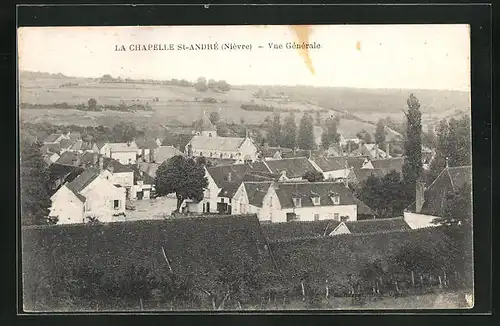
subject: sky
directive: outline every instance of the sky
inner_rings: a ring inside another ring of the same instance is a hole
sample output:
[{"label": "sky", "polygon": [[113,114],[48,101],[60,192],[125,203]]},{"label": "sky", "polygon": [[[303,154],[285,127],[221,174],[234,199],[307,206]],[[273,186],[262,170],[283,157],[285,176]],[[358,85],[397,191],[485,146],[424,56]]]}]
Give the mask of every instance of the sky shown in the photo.
[{"label": "sky", "polygon": [[[26,27],[18,29],[18,62],[20,70],[60,73],[70,76],[87,77],[99,77],[106,73],[115,77],[145,79],[186,79],[192,82],[202,75],[208,79],[224,80],[233,85],[253,84],[270,85],[305,85],[331,87],[428,89],[440,89],[470,91],[470,42],[468,25],[311,25],[309,29],[308,42],[322,45],[320,49],[309,49],[308,53],[292,49],[269,50],[268,43],[283,44],[304,40],[304,35],[298,34],[291,26],[167,26],[95,27]],[[252,50],[184,51],[128,51],[130,44],[176,44],[215,43],[252,44]],[[115,45],[127,47],[127,51],[115,51]]]}]

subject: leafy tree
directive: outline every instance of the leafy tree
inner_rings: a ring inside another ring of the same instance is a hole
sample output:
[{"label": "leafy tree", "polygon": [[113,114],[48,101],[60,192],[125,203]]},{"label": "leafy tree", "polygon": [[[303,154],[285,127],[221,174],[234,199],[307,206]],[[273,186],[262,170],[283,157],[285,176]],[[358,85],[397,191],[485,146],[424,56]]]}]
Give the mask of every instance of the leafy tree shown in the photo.
[{"label": "leafy tree", "polygon": [[297,127],[295,119],[295,116],[292,111],[285,119],[283,127],[282,135],[282,139],[281,143],[282,147],[289,148],[295,148],[297,144]]},{"label": "leafy tree", "polygon": [[20,144],[21,149],[20,176],[21,200],[21,221],[23,225],[53,224],[56,221],[49,219],[49,209],[51,206],[50,193],[49,172],[41,153],[41,144],[24,141]]},{"label": "leafy tree", "polygon": [[372,139],[371,135],[365,130],[363,129],[357,133],[356,136],[357,138],[361,140],[365,143],[372,143]]},{"label": "leafy tree", "polygon": [[244,125],[245,123],[245,118],[241,117],[240,120],[241,125]]},{"label": "leafy tree", "polygon": [[381,179],[374,176],[370,176],[361,187],[358,191],[359,198],[370,207],[372,207],[380,217],[385,218],[400,216],[407,205],[408,204],[405,195],[405,186],[398,172],[392,171]]},{"label": "leafy tree", "polygon": [[88,107],[90,111],[96,111],[97,109],[97,103],[96,99],[92,98],[88,100]]},{"label": "leafy tree", "polygon": [[209,116],[209,119],[213,125],[217,125],[220,119],[220,115],[219,113],[215,111],[216,112],[211,112]]},{"label": "leafy tree", "polygon": [[302,179],[307,180],[310,182],[314,182],[323,181],[324,179],[324,177],[322,173],[318,171],[307,171],[302,177]]},{"label": "leafy tree", "polygon": [[224,91],[226,92],[230,90],[230,85],[224,80],[220,80],[218,83],[219,90]]},{"label": "leafy tree", "polygon": [[417,180],[420,179],[422,170],[422,146],[421,135],[422,131],[421,118],[420,104],[417,98],[411,93],[407,101],[408,110],[405,114],[407,119],[407,129],[404,150],[405,159],[403,167],[403,176],[405,184],[407,185],[408,201],[413,201],[415,196],[415,191],[414,191]]},{"label": "leafy tree", "polygon": [[208,84],[206,78],[203,77],[199,77],[194,85],[195,90],[199,92],[206,92],[208,89]]},{"label": "leafy tree", "polygon": [[466,225],[470,226],[472,223],[472,209],[471,205],[472,201],[472,191],[470,183],[467,182],[455,192],[450,190],[446,195],[446,199],[443,207],[443,211],[442,216],[438,218],[433,221],[435,223],[442,224],[450,226],[455,225]]},{"label": "leafy tree", "polygon": [[280,145],[281,135],[281,130],[282,128],[279,114],[274,114],[273,118],[269,125],[268,136],[269,145],[272,146],[276,146]]},{"label": "leafy tree", "polygon": [[204,190],[208,185],[208,183],[203,165],[193,159],[178,155],[171,158],[160,165],[157,170],[155,180],[155,188],[158,196],[164,196],[175,192],[177,199],[177,211],[179,210],[180,206],[185,199],[191,199],[195,201],[201,201],[203,198]]},{"label": "leafy tree", "polygon": [[309,114],[305,113],[302,117],[299,125],[298,142],[299,148],[306,150],[311,150],[315,148],[315,143],[313,127],[313,121]]},{"label": "leafy tree", "polygon": [[422,131],[422,142],[423,146],[425,146],[431,148],[431,149],[436,147],[436,136],[434,132],[434,128],[432,127],[430,127],[427,132]]},{"label": "leafy tree", "polygon": [[112,130],[113,140],[116,142],[129,142],[131,141],[139,135],[139,133],[135,126],[131,123],[126,123],[122,122],[113,126]]},{"label": "leafy tree", "polygon": [[226,123],[220,122],[217,125],[217,135],[221,136],[222,137],[228,137],[230,133],[230,130]]},{"label": "leafy tree", "polygon": [[375,136],[374,134],[375,139],[375,143],[379,145],[379,146],[383,146],[385,143],[386,139],[385,130],[385,126],[382,121],[383,120],[379,120],[376,127]]},{"label": "leafy tree", "polygon": [[340,135],[337,130],[338,128],[338,124],[335,118],[334,118],[329,117],[326,121],[325,126],[326,128],[322,134],[321,139],[322,145],[324,149],[328,149],[331,145],[339,142],[340,140]]}]

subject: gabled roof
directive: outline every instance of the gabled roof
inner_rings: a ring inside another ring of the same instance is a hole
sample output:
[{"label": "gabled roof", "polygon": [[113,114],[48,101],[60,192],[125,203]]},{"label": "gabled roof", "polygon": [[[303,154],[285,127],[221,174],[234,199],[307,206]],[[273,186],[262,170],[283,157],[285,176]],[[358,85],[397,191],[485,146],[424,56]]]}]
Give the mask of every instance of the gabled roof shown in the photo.
[{"label": "gabled roof", "polygon": [[84,169],[80,167],[70,165],[66,165],[55,163],[54,163],[49,166],[49,177],[51,181],[56,181],[54,180],[62,179],[62,181],[70,182],[74,180],[78,175],[84,171]]},{"label": "gabled roof", "polygon": [[82,150],[83,144],[84,144],[82,140],[76,140],[69,148],[70,150],[77,151]]},{"label": "gabled roof", "polygon": [[82,155],[79,153],[78,152],[66,151],[60,155],[60,158],[55,162],[59,164],[70,165],[75,165],[75,163],[80,163]]},{"label": "gabled roof", "polygon": [[78,194],[83,190],[93,181],[99,176],[100,172],[98,169],[92,168],[90,168],[85,170],[72,181],[66,185],[69,189],[73,191],[76,195],[77,192]]},{"label": "gabled roof", "polygon": [[104,169],[108,169],[112,168],[113,169],[113,173],[124,173],[133,172],[133,168],[132,170],[133,165],[124,165],[114,159],[106,157],[104,157],[103,160],[103,167]]},{"label": "gabled roof", "polygon": [[63,139],[60,141],[60,145],[61,149],[69,149],[75,142],[74,140],[68,139]]},{"label": "gabled roof", "polygon": [[182,151],[185,151],[186,146],[193,137],[193,135],[191,134],[175,134],[164,139],[162,143],[162,146],[172,146],[177,148]]},{"label": "gabled roof", "polygon": [[[445,168],[427,189],[424,194],[424,202],[419,214],[435,216],[442,216],[443,214],[444,203],[446,202],[446,197],[449,192],[456,192],[467,182],[472,186],[472,166],[462,166],[460,167],[451,167]],[[415,201],[405,210],[415,212]],[[472,195],[471,193],[470,201],[472,202]]]},{"label": "gabled roof", "polygon": [[153,185],[154,183],[154,178],[149,175],[143,171],[136,165],[132,165],[131,168],[133,170],[134,176],[134,184],[135,184],[139,181],[143,181],[143,183],[149,185]]},{"label": "gabled roof", "polygon": [[[203,150],[208,151],[212,150],[217,151],[238,151],[241,146],[245,140],[245,138],[235,137],[219,137],[217,136],[209,137],[201,135],[196,135],[191,139],[190,143],[194,149],[199,150]],[[204,156],[208,156],[208,152],[207,154]]]},{"label": "gabled roof", "polygon": [[108,145],[110,149],[111,152],[137,152],[139,149],[135,143],[133,142],[129,143],[108,143]]},{"label": "gabled roof", "polygon": [[141,149],[155,149],[159,147],[155,139],[139,138],[135,140],[135,142],[138,148]]},{"label": "gabled roof", "polygon": [[268,173],[269,171],[264,163],[260,162],[253,162],[255,163],[234,164],[214,166],[206,169],[216,184],[221,190],[218,196],[225,197],[232,197],[246,176],[255,173],[263,172]]},{"label": "gabled roof", "polygon": [[176,148],[172,146],[160,146],[156,151],[154,156],[155,162],[161,163],[165,161],[174,156],[180,155],[184,155],[181,151]]},{"label": "gabled roof", "polygon": [[268,191],[270,186],[271,186],[272,182],[243,182],[248,197],[249,203],[249,204],[254,206],[261,207],[263,206],[263,200]]},{"label": "gabled roof", "polygon": [[42,145],[41,150],[45,153],[58,153],[60,150],[60,143],[55,143],[51,144],[46,144]]},{"label": "gabled roof", "polygon": [[365,157],[347,157],[347,161],[348,165],[354,169],[360,169],[363,165],[366,159]]},{"label": "gabled roof", "polygon": [[44,142],[49,142],[47,143],[56,142],[57,139],[61,136],[63,135],[59,133],[55,133],[53,134],[52,134],[48,136],[44,139]]},{"label": "gabled roof", "polygon": [[199,131],[215,131],[216,129],[216,128],[212,123],[208,117],[207,118],[206,114],[201,115],[201,119],[202,123],[196,127],[200,128],[199,129]]},{"label": "gabled roof", "polygon": [[396,158],[379,159],[375,159],[370,161],[375,169],[380,169],[383,171],[384,175],[388,174],[394,170],[400,174],[402,174],[402,171],[404,163],[404,157],[394,157]]},{"label": "gabled roof", "polygon": [[290,158],[286,159],[265,161],[265,164],[268,166],[271,173],[280,174],[285,170],[287,178],[298,178],[303,176],[306,172],[311,171],[317,171],[311,162],[305,157],[299,158]]},{"label": "gabled roof", "polygon": [[376,219],[372,219],[353,221],[348,221],[344,223],[352,234],[356,234],[375,233],[389,231],[399,231],[412,230],[402,217],[396,218]]},{"label": "gabled roof", "polygon": [[358,205],[358,214],[369,215],[374,215],[373,211],[354,196],[354,195],[350,189],[341,184],[333,182],[283,182],[275,184],[275,189],[282,208],[293,208],[294,206],[293,198],[297,197],[301,198],[301,207],[313,207],[315,206],[312,201],[312,197],[320,196],[320,202],[319,206],[333,206],[332,195],[336,193],[339,197],[339,205]]},{"label": "gabled roof", "polygon": [[282,240],[290,240],[299,238],[321,236],[327,235],[337,227],[340,223],[339,221],[331,220],[322,220],[318,221],[299,221],[276,223],[262,224],[261,226],[264,234],[270,242]]},{"label": "gabled roof", "polygon": [[309,155],[309,151],[307,150],[303,150],[299,149],[294,151],[290,149],[286,148],[288,149],[283,149],[281,155],[283,159],[290,158],[307,158]]},{"label": "gabled roof", "polygon": [[139,164],[138,162],[139,168],[139,169],[150,176],[150,177],[155,178],[156,174],[156,172],[160,164],[157,163],[141,162]]},{"label": "gabled roof", "polygon": [[323,172],[342,170],[349,168],[349,163],[345,157],[330,157],[318,156],[320,157],[315,157],[312,159],[319,167]]}]

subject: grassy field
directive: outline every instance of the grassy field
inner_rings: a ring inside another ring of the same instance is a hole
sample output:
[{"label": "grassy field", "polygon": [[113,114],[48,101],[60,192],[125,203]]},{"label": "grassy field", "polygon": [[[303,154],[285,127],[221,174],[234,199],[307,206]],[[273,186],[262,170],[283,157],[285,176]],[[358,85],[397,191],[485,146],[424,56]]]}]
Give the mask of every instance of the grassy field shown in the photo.
[{"label": "grassy field", "polygon": [[[192,87],[185,87],[169,85],[137,84],[103,84],[93,79],[76,78],[54,75],[20,72],[20,103],[47,104],[66,102],[73,105],[87,103],[90,98],[95,98],[99,104],[117,105],[122,101],[129,103],[149,103],[154,109],[154,113],[95,112],[91,113],[72,110],[43,109],[37,110],[21,110],[21,119],[26,121],[49,122],[56,124],[111,125],[123,120],[140,124],[169,124],[181,122],[189,125],[204,112],[219,112],[222,121],[240,123],[241,119],[250,124],[260,124],[271,112],[247,111],[241,109],[241,104],[255,104],[271,106],[282,109],[317,110],[325,108],[348,112],[368,121],[374,121],[389,116],[397,120],[403,119],[409,90],[378,90],[339,88],[317,88],[302,86],[288,87],[280,86],[264,88],[274,94],[280,91],[291,99],[287,103],[277,99],[257,99],[252,96],[259,88],[255,86],[241,86],[226,93],[210,91],[198,92]],[[457,115],[457,111],[470,112],[469,92],[418,90],[414,92],[421,102],[424,122]],[[372,134],[375,128],[373,125],[353,120],[342,119],[339,129],[342,133],[354,135],[363,128]],[[214,98],[219,103],[206,103],[196,102],[196,98]],[[77,85],[72,87],[59,87],[67,82]],[[297,122],[302,114],[296,114]],[[158,101],[152,102],[155,97]]]}]

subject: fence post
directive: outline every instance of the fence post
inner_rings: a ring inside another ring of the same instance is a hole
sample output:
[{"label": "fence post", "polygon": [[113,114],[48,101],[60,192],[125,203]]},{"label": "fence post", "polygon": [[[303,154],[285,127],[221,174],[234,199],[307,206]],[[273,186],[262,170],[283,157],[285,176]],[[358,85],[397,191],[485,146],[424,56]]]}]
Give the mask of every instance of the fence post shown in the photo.
[{"label": "fence post", "polygon": [[415,286],[414,275],[413,269],[411,272],[412,285]]},{"label": "fence post", "polygon": [[422,288],[423,286],[423,277],[421,273],[420,275],[420,282]]},{"label": "fence post", "polygon": [[328,280],[325,281],[326,285],[326,299],[330,298],[329,297],[329,291]]},{"label": "fence post", "polygon": [[140,298],[140,308],[141,312],[143,309],[143,305],[142,298]]},{"label": "fence post", "polygon": [[446,271],[444,271],[444,277],[443,282],[444,280],[444,285],[447,286],[447,282]]},{"label": "fence post", "polygon": [[440,274],[438,277],[439,283],[439,287],[442,288],[442,282]]},{"label": "fence post", "polygon": [[303,281],[301,281],[302,296],[302,300],[305,301],[305,290]]}]

